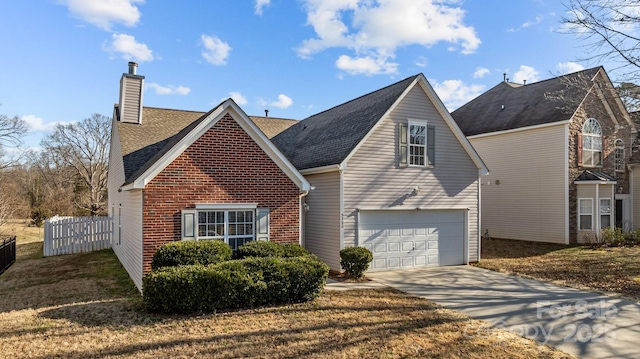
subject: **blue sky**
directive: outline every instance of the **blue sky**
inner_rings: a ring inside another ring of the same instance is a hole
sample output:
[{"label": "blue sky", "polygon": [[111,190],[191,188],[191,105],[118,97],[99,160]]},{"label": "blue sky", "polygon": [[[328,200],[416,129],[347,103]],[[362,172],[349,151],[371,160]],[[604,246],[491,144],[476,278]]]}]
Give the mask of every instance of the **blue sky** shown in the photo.
[{"label": "blue sky", "polygon": [[424,73],[450,111],[502,81],[504,72],[514,82],[532,82],[601,64],[576,62],[583,55],[584,46],[572,35],[562,34],[560,19],[566,12],[559,0],[249,0],[243,1],[195,0],[21,0],[0,2],[3,23],[0,39],[3,54],[0,58],[0,114],[21,116],[32,126],[25,145],[35,147],[55,124],[79,121],[95,113],[111,116],[114,103],[118,102],[119,80],[129,61],[139,62],[138,74],[146,76],[145,106],[207,111],[230,96],[250,115],[264,115],[264,109],[270,109],[270,116],[301,119],[420,72]]}]

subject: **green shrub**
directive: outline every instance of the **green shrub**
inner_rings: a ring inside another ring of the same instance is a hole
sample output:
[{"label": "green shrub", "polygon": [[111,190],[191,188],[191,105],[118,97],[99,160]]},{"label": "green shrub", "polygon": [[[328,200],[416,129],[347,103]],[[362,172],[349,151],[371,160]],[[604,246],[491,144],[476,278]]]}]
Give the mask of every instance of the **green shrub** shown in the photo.
[{"label": "green shrub", "polygon": [[224,309],[253,307],[261,305],[308,301],[319,295],[324,287],[329,270],[328,266],[314,256],[303,256],[290,258],[266,257],[257,257],[228,261],[209,266],[198,265],[166,267],[151,272],[143,277],[143,297],[147,310],[154,312],[173,312],[184,313]]},{"label": "green shrub", "polygon": [[282,257],[286,258],[304,256],[310,255],[310,252],[309,252],[297,243],[285,243],[281,244],[276,242],[266,241],[252,241],[240,246],[236,252],[236,257],[239,259],[253,257]]},{"label": "green shrub", "polygon": [[340,251],[341,263],[342,268],[344,269],[348,276],[355,278],[361,278],[366,270],[368,269],[369,265],[373,258],[372,252],[363,247],[352,246],[345,248]]},{"label": "green shrub", "polygon": [[237,248],[236,255],[238,259],[250,257],[282,257],[284,253],[282,246],[275,242],[267,241],[251,241]]},{"label": "green shrub", "polygon": [[601,238],[603,243],[610,246],[619,246],[625,244],[625,237],[623,233],[621,228],[615,227],[605,227],[601,232]]},{"label": "green shrub", "polygon": [[205,265],[214,264],[230,260],[232,256],[232,248],[221,240],[208,240],[206,241],[179,241],[168,243],[162,246],[157,250],[152,259],[152,269],[156,269],[161,267],[200,264]]},{"label": "green shrub", "polygon": [[283,243],[285,244],[281,244],[284,254],[283,252],[283,257],[288,258],[295,257],[308,256],[312,254],[304,248],[300,245],[296,243]]},{"label": "green shrub", "polygon": [[627,246],[628,245],[635,245],[640,244],[640,228],[633,231],[625,232],[624,235],[624,240]]}]

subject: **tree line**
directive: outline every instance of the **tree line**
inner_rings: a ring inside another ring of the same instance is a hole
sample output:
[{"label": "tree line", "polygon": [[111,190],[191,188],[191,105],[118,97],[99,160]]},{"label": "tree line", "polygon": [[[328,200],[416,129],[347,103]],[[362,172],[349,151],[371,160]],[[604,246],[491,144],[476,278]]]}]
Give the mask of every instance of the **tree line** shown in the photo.
[{"label": "tree line", "polygon": [[103,115],[95,114],[79,122],[68,124],[58,124],[52,133],[48,135],[41,141],[39,150],[21,150],[22,141],[28,129],[28,125],[18,117],[0,116],[0,226],[11,218],[30,218],[39,225],[44,219],[54,215],[80,216],[87,215],[106,215],[108,161],[111,119]]}]

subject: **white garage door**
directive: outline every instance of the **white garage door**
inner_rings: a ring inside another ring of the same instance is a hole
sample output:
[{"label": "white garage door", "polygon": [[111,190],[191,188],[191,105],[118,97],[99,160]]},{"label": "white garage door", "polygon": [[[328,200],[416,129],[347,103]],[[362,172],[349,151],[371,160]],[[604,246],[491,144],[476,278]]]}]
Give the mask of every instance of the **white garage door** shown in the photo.
[{"label": "white garage door", "polygon": [[425,266],[457,265],[464,263],[465,238],[464,211],[458,210],[448,210],[428,211],[424,210],[402,211],[384,211],[361,211],[360,215],[359,234],[360,245],[369,249],[373,254],[374,258],[368,270],[375,271]]}]

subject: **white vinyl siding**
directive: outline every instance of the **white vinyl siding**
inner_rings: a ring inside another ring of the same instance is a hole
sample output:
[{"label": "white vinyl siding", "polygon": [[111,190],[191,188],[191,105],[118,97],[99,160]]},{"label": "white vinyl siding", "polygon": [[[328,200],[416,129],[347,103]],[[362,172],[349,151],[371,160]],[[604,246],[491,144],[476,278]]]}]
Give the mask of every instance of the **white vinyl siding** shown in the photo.
[{"label": "white vinyl siding", "polygon": [[471,138],[470,141],[489,169],[489,175],[481,177],[482,231],[488,230],[491,237],[543,242],[566,243],[568,234],[567,205],[568,192],[567,173],[569,164],[565,162],[566,146],[566,124],[560,125]]},{"label": "white vinyl siding", "polygon": [[135,123],[139,123],[142,115],[142,99],[143,77],[131,77],[124,75],[121,80],[120,118],[122,122]]},{"label": "white vinyl siding", "polygon": [[340,260],[339,256],[340,246],[340,175],[338,171],[311,175],[305,177],[314,188],[304,199],[308,207],[308,211],[305,212],[304,239],[304,244],[305,248],[329,265],[332,270],[340,271]]},{"label": "white vinyl siding", "polygon": [[[114,251],[129,274],[138,289],[142,291],[143,263],[143,227],[142,229],[143,195],[142,190],[136,190],[134,191],[124,191],[120,193],[120,198],[122,214],[121,233],[120,244],[112,246]],[[115,229],[119,225],[115,222]]]},{"label": "white vinyl siding", "polygon": [[[462,209],[467,210],[468,228],[466,234],[469,239],[467,261],[478,261],[478,169],[423,90],[418,84],[407,95],[361,146],[348,163],[344,175],[344,246],[361,245],[358,241],[358,209],[366,210],[371,209],[412,210],[418,208],[425,210]],[[436,143],[435,160],[436,165],[432,168],[404,167],[399,169],[398,131],[399,125],[411,119],[422,119],[435,129],[435,139]]]},{"label": "white vinyl siding", "polygon": [[117,130],[117,126],[113,126],[110,153],[108,179],[108,200],[113,210],[114,230],[112,244],[113,250],[138,289],[142,290],[143,265],[142,222],[142,210],[143,206],[142,191],[118,191],[119,187],[124,183],[125,177],[119,134]]}]

